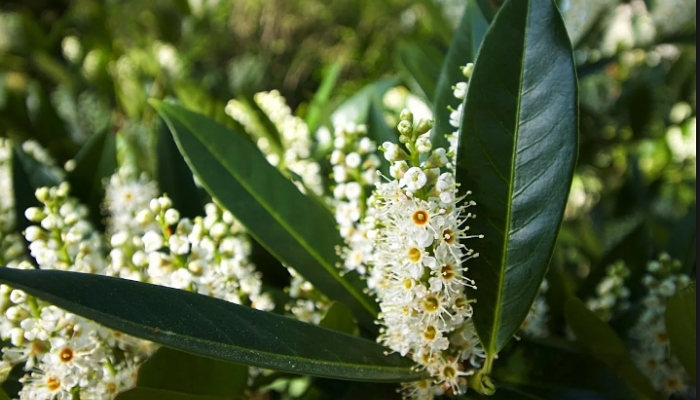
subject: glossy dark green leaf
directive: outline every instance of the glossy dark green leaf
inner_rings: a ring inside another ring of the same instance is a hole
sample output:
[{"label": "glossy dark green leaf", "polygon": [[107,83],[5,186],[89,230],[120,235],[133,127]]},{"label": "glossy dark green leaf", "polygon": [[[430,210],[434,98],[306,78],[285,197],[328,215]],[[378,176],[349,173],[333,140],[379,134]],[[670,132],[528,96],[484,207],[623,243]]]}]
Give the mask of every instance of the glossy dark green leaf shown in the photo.
[{"label": "glossy dark green leaf", "polygon": [[477,285],[474,324],[490,360],[505,345],[518,330],[536,296],[550,261],[567,200],[577,155],[578,111],[577,86],[572,49],[564,25],[553,0],[509,0],[500,10],[483,42],[469,86],[461,128],[457,160],[457,180],[463,191],[471,190],[477,204],[474,208],[477,218],[470,222],[472,232],[484,235],[484,239],[468,243],[480,253],[480,257],[470,262],[470,273]]},{"label": "glossy dark green leaf", "polygon": [[159,126],[157,152],[157,181],[161,192],[167,194],[172,201],[175,208],[178,209],[183,217],[192,218],[203,213],[203,205],[199,195],[199,189],[195,184],[193,175],[180,153],[166,124],[164,122]]},{"label": "glossy dark green leaf", "polygon": [[75,169],[68,174],[68,181],[71,185],[71,194],[88,206],[91,220],[95,226],[102,226],[101,205],[104,198],[105,190],[104,183],[115,171],[117,167],[116,142],[113,134],[105,130],[93,135],[77,154],[75,158]]},{"label": "glossy dark green leaf", "polygon": [[119,394],[116,398],[116,400],[231,400],[231,397],[198,395],[189,394],[159,389],[143,388],[138,387]]},{"label": "glossy dark green leaf", "polygon": [[312,199],[302,194],[297,187],[268,162],[256,147],[236,133],[208,118],[171,104],[156,103],[155,107],[169,125],[180,150],[188,164],[208,192],[237,217],[251,235],[280,261],[294,268],[328,297],[342,302],[351,308],[360,323],[371,329],[376,327],[373,322],[378,306],[362,289],[364,284],[353,274],[341,275],[336,265],[339,261],[336,249],[342,242],[331,214]]},{"label": "glossy dark green leaf", "polygon": [[589,354],[608,366],[621,379],[646,399],[661,399],[660,395],[656,393],[652,385],[633,363],[628,354],[624,343],[611,327],[597,317],[594,313],[587,309],[583,302],[574,296],[567,301],[565,308],[566,319],[576,338],[576,342]]},{"label": "glossy dark green leaf", "polygon": [[57,186],[60,182],[60,177],[53,173],[39,162],[24,152],[19,146],[15,145],[12,150],[12,182],[15,210],[16,225],[15,230],[21,232],[31,224],[24,215],[24,212],[27,208],[40,205],[35,196],[35,192],[37,188],[47,186],[45,187]]},{"label": "glossy dark green leaf", "polygon": [[434,127],[431,132],[431,139],[434,147],[441,147],[448,149],[449,145],[445,136],[452,133],[456,130],[450,123],[450,107],[456,109],[459,105],[460,101],[454,97],[452,87],[458,82],[466,81],[461,67],[474,62],[479,48],[488,28],[488,23],[476,4],[476,0],[467,0],[467,5],[458,28],[454,33],[452,42],[441,68],[435,91],[435,95],[433,99]]},{"label": "glossy dark green leaf", "polygon": [[438,77],[440,73],[441,55],[436,49],[426,44],[420,44],[416,42],[402,42],[397,46],[396,55],[399,66],[409,78],[409,83],[412,83],[411,88],[418,93],[421,91],[428,102],[432,102],[435,96],[436,86],[438,82]]},{"label": "glossy dark green leaf", "polygon": [[529,392],[544,392],[549,393],[548,399],[559,399],[558,394],[565,392],[592,393],[601,393],[611,398],[619,400],[638,400],[638,395],[616,377],[609,368],[597,360],[565,342],[553,339],[549,339],[545,341],[536,341],[524,339],[507,347],[499,356],[499,361],[494,368],[493,377],[499,386],[505,386],[521,388]]},{"label": "glossy dark green leaf", "polygon": [[488,21],[492,21],[496,15],[500,8],[505,2],[505,0],[476,0],[482,12]]},{"label": "glossy dark green leaf", "polygon": [[666,307],[665,318],[667,332],[670,340],[672,352],[678,357],[685,369],[687,374],[694,384],[696,381],[696,369],[697,365],[696,356],[697,335],[696,312],[696,282],[694,281],[684,288],[680,289],[676,295],[669,300]]},{"label": "glossy dark green leaf", "polygon": [[397,78],[386,78],[378,81],[364,87],[344,102],[335,110],[331,116],[331,121],[334,126],[348,124],[346,123],[364,124],[368,124],[368,136],[379,144],[385,141],[398,142],[398,136],[391,133],[394,130],[385,123],[381,112],[382,108],[382,99],[385,93],[399,82]]},{"label": "glossy dark green leaf", "polygon": [[319,324],[319,326],[325,328],[356,336],[360,333],[351,310],[342,303],[334,302],[326,312]]},{"label": "glossy dark green leaf", "polygon": [[328,107],[331,99],[331,95],[342,70],[343,66],[343,62],[336,62],[328,68],[318,89],[314,95],[310,103],[305,117],[305,121],[308,127],[310,132],[315,132],[318,127],[328,118],[329,111]]},{"label": "glossy dark green leaf", "polygon": [[184,394],[237,397],[242,393],[246,386],[248,375],[248,367],[241,365],[199,356],[164,347],[162,347],[149,357],[145,363],[140,366],[138,372],[137,387],[166,390]]},{"label": "glossy dark green leaf", "polygon": [[46,270],[21,270],[0,268],[0,282],[19,289],[69,311],[93,320],[113,329],[179,350],[225,361],[295,373],[349,380],[387,382],[408,381],[424,378],[424,373],[413,371],[411,361],[398,355],[385,356],[383,347],[375,342],[329,330],[281,316],[252,309],[214,298],[159,286],[98,275]]}]

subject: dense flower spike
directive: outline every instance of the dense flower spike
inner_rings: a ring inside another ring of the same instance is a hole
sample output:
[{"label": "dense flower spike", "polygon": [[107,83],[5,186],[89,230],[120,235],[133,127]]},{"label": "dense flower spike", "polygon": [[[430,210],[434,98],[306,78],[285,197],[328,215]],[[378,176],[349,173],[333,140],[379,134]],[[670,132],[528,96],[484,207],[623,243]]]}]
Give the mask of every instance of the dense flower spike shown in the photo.
[{"label": "dense flower spike", "polygon": [[651,261],[647,267],[648,274],[644,277],[643,282],[648,291],[643,301],[644,311],[629,334],[633,340],[632,349],[633,360],[644,374],[648,377],[655,388],[670,397],[681,399],[688,399],[695,398],[695,391],[690,385],[690,381],[678,359],[671,352],[669,338],[667,334],[664,316],[668,299],[674,296],[677,291],[690,283],[690,279],[687,275],[678,273],[681,266],[680,262],[672,259],[666,254],[662,254],[657,261]]},{"label": "dense flower spike", "polygon": [[605,321],[609,320],[616,314],[627,310],[630,306],[629,302],[630,292],[629,288],[625,286],[625,280],[630,277],[630,272],[622,260],[611,265],[606,268],[606,275],[596,287],[596,296],[591,298],[587,299],[586,304],[587,308],[594,312],[597,316]]},{"label": "dense flower spike", "polygon": [[[251,251],[250,244],[244,234],[241,226],[231,213],[212,203],[205,205],[205,217],[198,217],[193,220],[182,218],[168,197],[161,197],[150,201],[148,208],[139,211],[136,218],[145,228],[145,232],[138,242],[141,247],[131,255],[131,262],[137,269],[136,279],[145,280],[155,284],[194,292],[219,298],[239,304],[245,304],[261,310],[271,310],[274,306],[272,299],[268,294],[262,293],[261,275],[248,260]],[[131,276],[128,270],[126,277]]]},{"label": "dense flower spike", "polygon": [[[21,291],[2,285],[0,289],[0,307],[4,312],[0,329],[1,338],[9,339],[11,346],[3,349],[3,371],[22,363],[28,373],[20,380],[24,385],[18,396],[23,400],[48,399],[69,399],[75,396],[86,399],[111,399],[119,392],[134,385],[136,368],[154,349],[151,344],[105,328],[34,298]],[[88,221],[86,208],[69,195],[69,186],[65,182],[57,187],[37,189],[36,196],[43,206],[26,210],[27,219],[40,225],[30,226],[25,232],[31,253],[40,268],[92,273],[104,273],[107,265],[102,237]],[[22,261],[15,267],[26,269],[34,268],[28,261]]]},{"label": "dense flower spike", "polygon": [[[466,292],[466,288],[475,288],[475,283],[466,276],[468,260],[479,256],[474,250],[466,247],[464,240],[480,236],[469,234],[468,220],[475,217],[466,211],[475,203],[460,196],[444,150],[431,148],[428,131],[432,128],[429,120],[421,120],[414,124],[412,113],[403,111],[398,128],[401,135],[399,140],[405,147],[388,142],[381,145],[387,160],[391,162],[391,179],[378,184],[369,202],[369,218],[375,229],[369,234],[374,250],[373,267],[368,278],[368,286],[377,296],[381,308],[380,319],[383,326],[378,340],[393,351],[410,357],[433,376],[433,381],[410,384],[405,388],[405,395],[411,398],[428,399],[439,393],[461,393],[466,385],[466,377],[473,373],[470,363],[476,366],[483,355],[470,322],[472,308]],[[423,164],[418,160],[422,153],[429,156]]]},{"label": "dense flower spike", "polygon": [[368,210],[366,201],[373,188],[378,181],[377,170],[381,163],[375,152],[377,148],[376,144],[366,136],[367,128],[363,125],[357,126],[350,124],[335,130],[334,149],[331,155],[330,161],[333,166],[333,177],[335,184],[333,188],[333,194],[335,202],[335,217],[338,224],[340,233],[348,246],[340,251],[344,262],[342,266],[345,271],[356,271],[364,276],[371,261],[373,247],[368,236],[371,225],[366,219]]},{"label": "dense flower spike", "polygon": [[293,115],[285,100],[278,91],[274,91],[255,93],[254,100],[259,108],[264,112],[279,132],[282,150],[276,151],[276,145],[271,143],[272,139],[262,134],[262,128],[253,113],[237,100],[230,100],[226,107],[226,113],[244,126],[249,133],[257,138],[257,145],[266,156],[269,162],[283,171],[289,170],[301,181],[298,185],[303,192],[307,189],[318,195],[322,194],[323,190],[320,165],[312,160],[313,142],[311,134],[308,127],[303,120]]}]

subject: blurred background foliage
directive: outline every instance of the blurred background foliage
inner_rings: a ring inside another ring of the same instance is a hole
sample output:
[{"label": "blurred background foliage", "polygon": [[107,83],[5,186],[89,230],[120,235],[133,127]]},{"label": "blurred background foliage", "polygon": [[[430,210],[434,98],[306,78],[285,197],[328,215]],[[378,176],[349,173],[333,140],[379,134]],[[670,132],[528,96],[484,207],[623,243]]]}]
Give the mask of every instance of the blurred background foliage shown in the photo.
[{"label": "blurred background foliage", "polygon": [[[93,135],[104,132],[118,134],[118,144],[145,170],[155,173],[155,154],[160,121],[147,103],[148,97],[175,99],[232,127],[237,124],[224,113],[226,103],[233,98],[251,104],[256,91],[278,89],[298,116],[319,120],[318,126],[330,125],[332,111],[363,87],[384,78],[394,78],[398,89],[386,91],[383,104],[387,114],[397,108],[397,99],[421,99],[429,106],[443,59],[466,2],[458,0],[152,0],[3,0],[0,4],[0,135],[20,140],[35,138],[61,163],[74,158],[79,148]],[[695,276],[696,198],[696,0],[560,0],[560,4],[575,50],[580,82],[581,133],[579,161],[563,228],[549,275],[552,329],[563,336],[563,298],[576,291],[581,299],[592,293],[609,265],[622,259],[632,272],[632,299],[643,295],[639,281],[647,262],[664,250],[685,263],[685,272]],[[327,77],[320,109],[311,111],[315,96]],[[498,7],[499,0],[482,0],[485,7]],[[626,321],[610,322],[624,331]]]}]

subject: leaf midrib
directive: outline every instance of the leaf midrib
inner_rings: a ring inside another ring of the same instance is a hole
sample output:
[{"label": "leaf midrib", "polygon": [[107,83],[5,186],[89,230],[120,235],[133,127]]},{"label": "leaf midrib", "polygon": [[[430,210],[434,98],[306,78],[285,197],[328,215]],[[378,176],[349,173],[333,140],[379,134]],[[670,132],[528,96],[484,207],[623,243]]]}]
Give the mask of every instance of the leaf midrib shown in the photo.
[{"label": "leaf midrib", "polygon": [[[265,355],[275,359],[287,361],[294,361],[298,362],[302,360],[309,364],[332,366],[346,366],[350,368],[383,371],[397,371],[401,372],[410,371],[412,367],[386,366],[381,366],[374,364],[360,364],[340,362],[334,362],[309,358],[296,357],[260,350],[254,350],[232,344],[226,344],[212,340],[189,336],[176,332],[159,330],[158,333],[181,339],[192,341],[205,344],[213,344],[217,347],[225,347],[243,353],[251,355]],[[87,309],[98,315],[105,317],[105,320],[112,320],[119,321],[125,326],[130,326],[137,330],[152,331],[153,329],[147,325],[135,323],[127,319],[100,311],[93,308],[87,307],[77,302],[64,300],[65,302],[70,304],[79,309]],[[30,287],[23,284],[9,282],[8,286],[16,287],[28,293],[42,293],[35,296],[46,299],[53,303],[57,303],[54,299],[62,300],[57,296]],[[269,363],[264,367],[276,368],[280,367]],[[211,356],[206,356],[211,358],[218,359]],[[190,351],[183,348],[185,352]],[[122,330],[121,328],[113,328],[115,329]]]},{"label": "leaf midrib", "polygon": [[502,318],[501,314],[503,301],[506,264],[508,252],[508,247],[511,231],[512,205],[513,199],[514,181],[517,157],[518,139],[520,131],[520,124],[523,77],[525,68],[527,39],[527,34],[529,23],[530,13],[530,0],[528,0],[526,11],[523,38],[521,63],[516,112],[516,118],[513,136],[513,152],[511,157],[510,180],[508,197],[506,221],[505,225],[502,258],[500,267],[499,282],[496,306],[495,310],[488,354],[495,355],[499,346],[498,339],[499,324]]},{"label": "leaf midrib", "polygon": [[221,161],[220,155],[210,146],[205,143],[191,126],[191,125],[184,121],[175,114],[173,116],[189,129],[192,134],[220,163],[246,190],[287,232],[311,254],[313,258],[343,286],[356,299],[371,315],[376,317],[377,313],[372,304],[369,304],[363,296],[357,292],[356,288],[340,276],[339,272],[334,265],[329,266],[325,260],[302,238],[298,234],[295,230],[290,227],[275,211],[270,208],[269,204],[258,196],[238,173],[231,169],[227,163]]}]

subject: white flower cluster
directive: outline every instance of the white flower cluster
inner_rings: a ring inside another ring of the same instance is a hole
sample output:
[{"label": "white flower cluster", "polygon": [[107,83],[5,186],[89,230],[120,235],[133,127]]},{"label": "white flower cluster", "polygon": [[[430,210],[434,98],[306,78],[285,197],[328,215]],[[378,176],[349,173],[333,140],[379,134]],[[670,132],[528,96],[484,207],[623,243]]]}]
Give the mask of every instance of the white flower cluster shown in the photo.
[{"label": "white flower cluster", "polygon": [[[463,115],[463,103],[467,93],[468,87],[468,81],[466,82],[458,82],[453,87],[453,96],[461,101],[456,110],[450,106],[451,115],[450,113],[450,125],[455,128],[459,129]],[[457,151],[459,132],[456,131],[451,134],[447,135],[448,140],[450,145],[449,149],[449,153],[455,156]],[[461,69],[465,78],[469,80],[474,69],[474,64],[470,63]]]},{"label": "white flower cluster", "polygon": [[287,267],[291,276],[289,288],[286,290],[292,300],[285,305],[285,309],[293,315],[295,319],[312,324],[318,325],[330,307],[331,303],[323,294],[316,290],[312,284],[301,276],[292,268]]},{"label": "white flower cluster", "polygon": [[281,145],[283,149],[281,154],[274,151],[270,139],[261,134],[258,123],[242,103],[236,100],[230,100],[226,107],[226,113],[245,127],[246,131],[257,138],[257,145],[266,156],[271,165],[278,167],[283,172],[287,169],[300,178],[304,185],[299,188],[303,191],[307,188],[317,195],[323,194],[323,184],[320,165],[311,159],[314,146],[311,134],[308,127],[302,119],[294,116],[286,101],[277,90],[267,92],[259,92],[254,95],[254,101],[275,126],[280,135]]},{"label": "white flower cluster", "polygon": [[341,237],[345,240],[347,247],[341,250],[341,255],[344,261],[342,268],[346,271],[358,271],[362,276],[366,273],[368,264],[371,260],[372,244],[367,232],[372,228],[364,222],[367,212],[367,198],[378,181],[377,171],[382,163],[376,154],[376,144],[366,136],[367,132],[365,125],[356,126],[350,124],[342,127],[335,130],[334,148],[330,160],[333,167],[333,177],[335,184],[333,191],[335,202],[335,219],[338,224]]},{"label": "white flower cluster", "polygon": [[[16,365],[23,365],[28,374],[20,380],[24,385],[19,394],[21,400],[66,399],[112,399],[118,392],[133,386],[136,367],[152,350],[150,343],[129,337],[103,327],[34,298],[21,291],[2,285],[0,289],[0,310],[4,313],[0,325],[0,335],[12,345],[3,349],[2,371],[6,372]],[[41,268],[93,273],[103,273],[107,265],[101,236],[86,219],[87,210],[69,195],[69,185],[65,182],[57,187],[37,189],[36,197],[44,206],[26,209],[26,218],[39,225],[28,226],[25,234],[32,255]],[[16,268],[33,269],[32,264],[22,260]]]},{"label": "white flower cluster", "polygon": [[666,254],[662,254],[657,261],[651,261],[648,265],[647,269],[649,273],[644,277],[643,282],[648,291],[647,296],[643,299],[644,311],[630,333],[630,337],[634,340],[632,353],[634,362],[651,381],[654,387],[668,396],[679,399],[688,399],[695,398],[693,389],[683,367],[675,356],[671,352],[669,338],[666,330],[665,319],[666,303],[676,292],[689,284],[691,279],[686,275],[678,273],[682,265],[678,260],[673,260]]},{"label": "white flower cluster", "polygon": [[606,275],[596,287],[596,296],[591,298],[587,299],[586,304],[587,308],[592,311],[600,318],[605,321],[609,320],[616,314],[624,311],[628,309],[630,305],[629,299],[630,295],[630,290],[625,285],[625,280],[630,277],[630,272],[623,261],[619,261],[606,268]]},{"label": "white flower cluster", "polygon": [[[131,238],[131,244],[126,236],[113,235],[111,240],[113,261],[110,270],[111,275],[199,293],[264,310],[272,310],[274,306],[271,296],[262,292],[261,275],[248,260],[251,249],[242,227],[230,212],[212,203],[205,205],[205,217],[197,217],[193,220],[181,218],[168,196],[150,200],[149,207],[138,212],[135,219],[143,228],[145,232],[142,237]],[[136,251],[130,252],[132,246],[137,247]],[[114,254],[119,251],[118,262]]]},{"label": "white flower cluster", "polygon": [[[376,184],[376,190],[368,202],[373,211],[367,214],[376,229],[369,235],[373,242],[374,252],[373,268],[368,279],[368,286],[377,296],[381,308],[380,319],[383,326],[378,341],[403,356],[409,356],[432,375],[432,380],[407,385],[404,389],[407,397],[418,399],[432,399],[434,395],[444,393],[461,393],[467,383],[466,378],[474,372],[466,368],[463,361],[469,361],[476,366],[483,355],[470,320],[472,309],[465,288],[475,288],[475,283],[465,275],[467,262],[479,254],[465,246],[464,239],[481,237],[468,235],[468,219],[475,217],[466,210],[475,204],[459,196],[453,172],[445,168],[448,162],[444,148],[432,150],[428,132],[432,126],[430,121],[422,120],[414,125],[412,113],[403,110],[398,127],[400,134],[399,140],[405,147],[388,142],[381,145],[387,160],[391,162],[391,181]],[[419,159],[421,154],[430,155],[422,164]]]},{"label": "white flower cluster", "polygon": [[549,288],[548,280],[544,279],[541,285],[538,294],[527,316],[520,329],[523,334],[527,337],[537,339],[547,338],[550,334],[548,326],[548,317],[549,307],[546,298],[546,294]]}]

